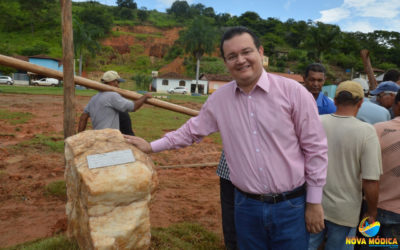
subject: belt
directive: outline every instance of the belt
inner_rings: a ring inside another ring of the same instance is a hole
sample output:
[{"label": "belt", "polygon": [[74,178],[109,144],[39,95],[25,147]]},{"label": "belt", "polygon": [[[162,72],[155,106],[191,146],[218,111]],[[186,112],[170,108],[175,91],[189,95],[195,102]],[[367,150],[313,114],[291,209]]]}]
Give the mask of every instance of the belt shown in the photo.
[{"label": "belt", "polygon": [[263,202],[275,204],[276,203],[283,202],[281,201],[292,199],[304,195],[306,190],[305,185],[303,185],[291,191],[285,192],[278,194],[253,194],[245,192],[237,188],[237,190],[249,198],[257,200]]}]

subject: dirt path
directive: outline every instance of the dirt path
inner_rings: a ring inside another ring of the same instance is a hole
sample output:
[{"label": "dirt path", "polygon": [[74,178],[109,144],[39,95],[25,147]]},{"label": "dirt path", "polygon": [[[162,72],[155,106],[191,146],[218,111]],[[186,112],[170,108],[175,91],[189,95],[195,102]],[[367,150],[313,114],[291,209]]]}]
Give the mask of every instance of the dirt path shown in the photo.
[{"label": "dirt path", "polygon": [[[18,112],[28,112],[34,115],[29,123],[12,125],[4,120],[0,120],[0,247],[5,247],[28,241],[46,237],[65,231],[66,227],[65,204],[65,198],[46,195],[45,186],[50,183],[64,178],[64,163],[63,154],[46,151],[43,147],[29,145],[21,146],[21,142],[31,139],[38,134],[52,136],[57,140],[62,137],[63,121],[62,96],[34,95],[0,94],[0,109]],[[185,221],[196,222],[222,236],[221,226],[218,179],[215,173],[216,167],[206,168],[157,170],[160,182],[159,186],[151,206],[151,221],[153,227],[165,227],[172,224]],[[221,146],[206,138],[202,143],[187,148],[155,154],[150,156],[161,165],[169,165],[214,162],[218,161]],[[84,106],[88,101],[89,97],[77,97],[77,114],[81,113]]]}]

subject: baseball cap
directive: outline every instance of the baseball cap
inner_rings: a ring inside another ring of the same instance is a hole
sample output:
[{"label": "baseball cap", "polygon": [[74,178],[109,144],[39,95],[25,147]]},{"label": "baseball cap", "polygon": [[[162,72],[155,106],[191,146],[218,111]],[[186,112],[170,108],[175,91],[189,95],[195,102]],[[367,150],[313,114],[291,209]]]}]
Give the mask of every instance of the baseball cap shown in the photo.
[{"label": "baseball cap", "polygon": [[106,83],[116,80],[118,80],[118,82],[124,82],[125,80],[120,77],[116,71],[108,71],[104,73],[102,78],[101,79],[102,82]]},{"label": "baseball cap", "polygon": [[360,84],[363,89],[364,93],[368,93],[369,89],[369,85],[367,81],[361,78],[354,78],[356,79],[352,79],[352,81],[357,82]]},{"label": "baseball cap", "polygon": [[353,98],[360,97],[358,98],[362,98],[364,97],[364,93],[363,89],[359,83],[354,81],[343,81],[345,82],[341,82],[338,86],[335,93],[335,97],[337,97],[340,92],[345,91],[349,92],[351,93]]},{"label": "baseball cap", "polygon": [[386,82],[382,82],[377,86],[378,87],[370,92],[372,95],[376,95],[386,91],[393,92],[397,92],[400,88],[395,82],[391,81],[384,81]]}]

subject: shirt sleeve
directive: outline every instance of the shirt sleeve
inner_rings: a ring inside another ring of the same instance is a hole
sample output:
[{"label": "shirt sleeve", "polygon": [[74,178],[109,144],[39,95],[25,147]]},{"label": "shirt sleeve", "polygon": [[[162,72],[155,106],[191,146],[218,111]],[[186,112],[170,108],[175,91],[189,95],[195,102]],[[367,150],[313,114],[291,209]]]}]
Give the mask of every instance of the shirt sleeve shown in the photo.
[{"label": "shirt sleeve", "polygon": [[134,102],[126,99],[124,98],[119,94],[115,92],[110,92],[109,105],[116,110],[120,112],[130,112],[134,110]]},{"label": "shirt sleeve", "polygon": [[382,173],[382,162],[380,142],[379,141],[376,130],[372,126],[367,130],[369,130],[366,136],[365,140],[363,144],[363,148],[361,158],[361,171],[362,179],[373,180],[379,180],[380,176]]},{"label": "shirt sleeve", "polygon": [[211,95],[200,111],[199,115],[190,119],[183,125],[177,130],[166,134],[164,137],[158,140],[151,142],[151,145],[153,152],[159,152],[165,150],[171,149],[175,149],[188,146],[196,142],[200,142],[203,137],[218,131],[217,121],[213,113],[213,101],[214,99]]},{"label": "shirt sleeve", "polygon": [[292,92],[293,108],[292,118],[295,125],[295,129],[299,142],[299,143],[304,155],[305,173],[305,180],[307,184],[307,202],[316,204],[321,203],[322,199],[323,186],[325,185],[327,172],[328,160],[327,150],[328,150],[326,135],[318,115],[318,111],[312,96],[306,89],[300,86],[298,87]]}]

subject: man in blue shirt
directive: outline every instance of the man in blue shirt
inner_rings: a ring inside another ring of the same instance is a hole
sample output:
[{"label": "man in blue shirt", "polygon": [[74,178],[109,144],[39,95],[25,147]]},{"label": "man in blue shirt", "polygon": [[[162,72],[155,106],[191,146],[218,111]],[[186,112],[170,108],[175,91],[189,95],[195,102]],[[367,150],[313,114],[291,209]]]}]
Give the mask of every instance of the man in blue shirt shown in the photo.
[{"label": "man in blue shirt", "polygon": [[362,121],[366,122],[373,125],[374,124],[380,122],[388,121],[391,119],[389,111],[385,108],[372,102],[368,99],[369,90],[369,86],[365,79],[360,78],[356,78],[351,81],[358,82],[362,87],[365,95],[364,100],[357,114],[356,118],[357,118]]},{"label": "man in blue shirt", "polygon": [[318,111],[320,115],[333,113],[336,111],[336,107],[331,99],[323,94],[321,90],[325,82],[326,76],[325,78],[326,70],[322,64],[317,63],[313,63],[308,65],[305,71],[304,78],[304,85],[307,89],[314,97],[317,103]]}]

